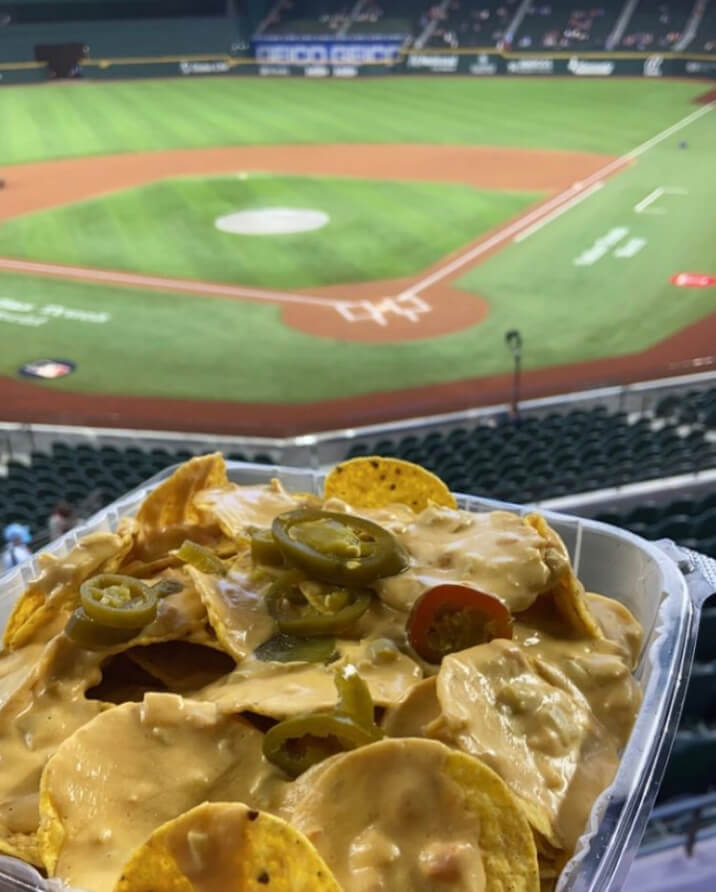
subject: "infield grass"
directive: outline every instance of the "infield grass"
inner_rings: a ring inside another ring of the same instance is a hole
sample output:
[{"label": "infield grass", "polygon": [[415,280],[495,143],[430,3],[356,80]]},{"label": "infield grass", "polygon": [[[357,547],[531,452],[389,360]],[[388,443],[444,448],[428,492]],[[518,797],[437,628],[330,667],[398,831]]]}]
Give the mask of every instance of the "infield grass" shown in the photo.
[{"label": "infield grass", "polygon": [[[235,177],[184,178],[161,181],[150,185],[9,220],[0,227],[0,251],[3,255],[180,277],[286,289],[394,278],[416,273],[539,199],[539,194],[483,191],[453,184],[280,176],[253,174],[242,180]],[[325,227],[311,232],[266,236],[239,235],[216,230],[214,219],[236,211],[272,207],[319,209],[331,217]]]}]

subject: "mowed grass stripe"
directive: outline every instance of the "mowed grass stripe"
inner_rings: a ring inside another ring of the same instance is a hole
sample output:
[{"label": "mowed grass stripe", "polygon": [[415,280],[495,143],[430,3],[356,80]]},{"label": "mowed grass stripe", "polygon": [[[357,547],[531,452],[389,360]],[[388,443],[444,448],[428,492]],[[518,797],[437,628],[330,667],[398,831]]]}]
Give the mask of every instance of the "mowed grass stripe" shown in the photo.
[{"label": "mowed grass stripe", "polygon": [[[47,87],[15,87],[0,91],[0,120],[12,122],[0,144],[0,164],[90,154],[206,146],[272,143],[401,142],[514,145],[620,154],[687,114],[690,100],[703,91],[703,84],[644,80],[595,81],[550,79],[462,79],[376,77],[351,82],[235,78],[70,84]],[[100,126],[107,119],[114,121],[111,127]],[[69,103],[73,113],[63,113]]]},{"label": "mowed grass stripe", "polygon": [[[0,254],[29,259],[71,263],[171,276],[198,278],[267,288],[292,289],[414,275],[538,199],[534,193],[483,192],[467,187],[448,184],[258,175],[242,179],[237,177],[179,178],[7,221],[0,231]],[[236,235],[215,230],[215,219],[230,212],[258,208],[284,207],[324,210],[330,217],[329,225],[317,231],[267,237]]]}]

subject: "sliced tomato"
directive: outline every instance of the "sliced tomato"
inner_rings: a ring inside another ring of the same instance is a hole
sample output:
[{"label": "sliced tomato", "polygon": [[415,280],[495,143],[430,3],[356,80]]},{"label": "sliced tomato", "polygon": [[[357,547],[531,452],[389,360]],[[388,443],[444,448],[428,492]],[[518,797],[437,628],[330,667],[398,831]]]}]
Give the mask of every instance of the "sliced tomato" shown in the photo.
[{"label": "sliced tomato", "polygon": [[434,586],[423,593],[414,604],[408,620],[407,627],[409,642],[418,655],[428,662],[437,664],[448,654],[490,641],[494,638],[512,638],[512,617],[507,607],[496,597],[466,585],[446,583]]}]

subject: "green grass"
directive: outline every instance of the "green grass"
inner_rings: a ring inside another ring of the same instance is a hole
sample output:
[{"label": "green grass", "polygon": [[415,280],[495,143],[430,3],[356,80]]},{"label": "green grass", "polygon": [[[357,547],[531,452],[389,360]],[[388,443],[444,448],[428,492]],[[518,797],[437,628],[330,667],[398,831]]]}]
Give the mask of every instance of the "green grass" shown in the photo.
[{"label": "green grass", "polygon": [[703,83],[642,79],[599,80],[535,78],[448,79],[421,77],[359,79],[351,82],[241,78],[237,77],[70,84],[0,89],[0,164],[107,153],[227,145],[351,142],[470,144],[544,147],[620,154],[685,115],[689,101],[706,89]]},{"label": "green grass", "polygon": [[[519,244],[514,242],[460,279],[459,285],[488,299],[492,312],[484,327],[485,336],[497,337],[503,328],[518,324],[529,346],[525,355],[527,368],[640,351],[716,309],[715,289],[700,290],[676,288],[668,281],[675,272],[688,271],[716,273],[716,232],[713,209],[716,204],[716,178],[711,173],[716,155],[716,113],[712,112],[691,123],[683,133],[690,146],[685,152],[677,147],[682,134],[656,145],[597,192]],[[632,238],[646,238],[646,245],[630,259],[616,257],[613,249],[591,265],[574,265],[574,259],[615,227],[629,230],[620,245]],[[666,194],[648,208],[658,213],[636,213],[634,207],[659,186],[686,190],[687,194]]]},{"label": "green grass", "polygon": [[[491,306],[488,319],[466,331],[428,340],[391,344],[344,343],[301,334],[284,326],[277,306],[0,274],[0,297],[111,313],[107,325],[55,319],[37,327],[21,327],[0,315],[0,374],[15,376],[20,363],[45,355],[72,358],[79,364],[73,376],[40,386],[79,391],[265,402],[296,403],[410,387],[508,371],[511,360],[503,345],[504,330],[518,325],[525,338],[525,367],[534,368],[642,349],[713,310],[715,292],[673,288],[668,276],[682,270],[716,272],[715,204],[716,112],[648,152],[600,191],[522,243],[513,243],[461,278],[461,287],[484,296]],[[396,141],[536,146],[622,153],[692,112],[691,98],[704,90],[704,84],[649,80],[379,79],[349,83],[228,79],[96,84],[0,90],[0,162],[104,152],[257,142]],[[117,196],[118,205],[93,202],[68,209],[67,214],[98,214],[86,219],[39,214],[2,225],[3,246],[49,259],[61,248],[86,263],[86,246],[110,241],[137,262],[167,263],[164,245],[185,244],[186,212],[178,232],[176,219],[154,228],[142,220],[133,245],[120,206],[132,196]],[[400,216],[400,244],[392,249],[401,262],[426,251],[425,226],[445,245],[454,237],[440,207],[449,187],[435,186],[440,196],[416,191],[409,211]],[[588,267],[575,267],[572,259],[617,225],[648,242],[631,260],[607,256]],[[688,196],[665,196],[666,215],[635,215],[633,205],[659,185],[688,188]],[[489,225],[491,210],[484,203],[485,193],[464,189],[464,196],[450,196],[453,206],[479,226]],[[368,232],[355,253],[346,250],[343,270],[353,269],[374,236]],[[221,277],[226,258],[212,235],[213,278]],[[191,199],[169,188],[166,198],[174,207],[193,208]],[[314,181],[282,178],[275,183],[308,190]],[[342,181],[329,182],[338,218],[343,212],[338,200]],[[326,262],[325,248],[319,258],[303,258],[317,272]],[[386,216],[396,197],[376,195]],[[272,276],[282,276],[280,253],[274,252]],[[241,238],[227,235],[229,251],[240,251]],[[244,283],[253,259],[240,258]],[[43,222],[32,238],[21,228]],[[681,137],[690,140],[687,153],[676,148]],[[495,219],[513,211],[504,203]],[[522,196],[502,196],[500,201],[523,201]],[[200,262],[188,252],[181,263]],[[377,225],[375,213],[363,228]],[[212,193],[212,180],[199,187]]]},{"label": "green grass", "polygon": [[[540,196],[533,194],[482,191],[453,184],[253,175],[244,180],[233,177],[175,179],[9,220],[0,229],[0,254],[4,255],[182,277],[285,289],[392,278],[416,273],[503,220],[514,215]],[[266,237],[239,235],[218,231],[213,224],[217,217],[240,210],[268,207],[314,208],[328,213],[331,222],[312,232]]]}]

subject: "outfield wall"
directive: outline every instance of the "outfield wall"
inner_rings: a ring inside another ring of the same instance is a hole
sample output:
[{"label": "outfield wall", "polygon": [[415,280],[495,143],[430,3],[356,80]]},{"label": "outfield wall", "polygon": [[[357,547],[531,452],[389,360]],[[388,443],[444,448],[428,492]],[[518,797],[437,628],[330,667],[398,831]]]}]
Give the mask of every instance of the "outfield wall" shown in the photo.
[{"label": "outfield wall", "polygon": [[[638,53],[514,53],[482,48],[450,51],[434,50],[404,51],[397,40],[374,38],[335,41],[317,39],[256,41],[252,56],[234,56],[230,51],[238,36],[227,19],[192,20],[190,29],[184,20],[153,20],[151,25],[125,22],[101,23],[88,43],[88,57],[81,61],[80,77],[95,79],[222,75],[279,77],[342,78],[382,75],[461,75],[469,77],[529,76],[605,77],[620,76],[716,78],[716,54]],[[82,39],[76,24],[29,28],[21,43],[0,42],[0,85],[44,81],[48,79],[45,64],[30,61],[33,43]],[[130,41],[134,49],[130,56],[116,52]]]}]

